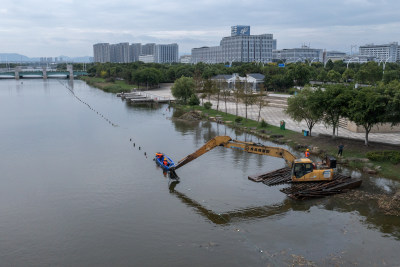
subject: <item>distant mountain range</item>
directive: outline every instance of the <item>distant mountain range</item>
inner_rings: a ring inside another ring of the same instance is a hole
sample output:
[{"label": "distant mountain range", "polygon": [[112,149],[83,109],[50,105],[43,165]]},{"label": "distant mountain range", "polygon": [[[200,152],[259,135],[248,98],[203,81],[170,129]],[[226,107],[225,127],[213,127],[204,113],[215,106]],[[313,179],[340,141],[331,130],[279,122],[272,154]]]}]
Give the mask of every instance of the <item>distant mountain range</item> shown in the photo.
[{"label": "distant mountain range", "polygon": [[[19,63],[36,62],[40,62],[41,57],[37,57],[31,58],[24,55],[19,54],[15,53],[0,53],[0,62],[2,63],[6,62],[11,63]],[[62,62],[86,63],[91,62],[92,57],[87,56],[81,57],[75,57],[61,56],[57,57],[53,57],[51,62],[55,62],[55,58],[57,58],[57,62],[61,63]]]}]

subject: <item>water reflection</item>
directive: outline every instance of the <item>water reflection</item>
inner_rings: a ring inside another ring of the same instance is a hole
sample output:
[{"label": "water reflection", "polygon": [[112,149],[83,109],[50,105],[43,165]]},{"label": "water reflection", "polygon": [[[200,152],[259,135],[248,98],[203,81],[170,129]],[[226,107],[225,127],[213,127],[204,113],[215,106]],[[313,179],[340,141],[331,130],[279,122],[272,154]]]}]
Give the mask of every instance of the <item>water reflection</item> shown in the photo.
[{"label": "water reflection", "polygon": [[[225,224],[229,224],[235,221],[246,221],[284,214],[293,209],[296,205],[293,206],[293,201],[289,199],[284,200],[281,204],[277,205],[268,205],[257,207],[250,207],[231,211],[227,211],[222,213],[217,213],[203,206],[203,205],[192,199],[183,193],[180,192],[174,189],[181,182],[177,181],[171,181],[169,184],[169,192],[174,195],[184,203],[184,204],[193,209],[199,214],[213,223],[218,225]],[[301,210],[306,210],[313,205],[310,201],[307,206],[301,205]]]}]

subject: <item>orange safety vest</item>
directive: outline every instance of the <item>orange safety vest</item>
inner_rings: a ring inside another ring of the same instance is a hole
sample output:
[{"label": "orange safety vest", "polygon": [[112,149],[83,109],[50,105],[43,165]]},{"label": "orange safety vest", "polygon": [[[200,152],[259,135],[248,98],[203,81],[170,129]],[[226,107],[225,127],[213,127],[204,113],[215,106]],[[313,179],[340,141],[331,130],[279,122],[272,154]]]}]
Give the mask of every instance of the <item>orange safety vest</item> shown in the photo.
[{"label": "orange safety vest", "polygon": [[163,162],[166,167],[168,165],[168,161],[167,160],[163,160],[165,161]]},{"label": "orange safety vest", "polygon": [[159,158],[163,157],[162,156],[162,154],[160,153],[156,153],[156,157]]},{"label": "orange safety vest", "polygon": [[305,153],[305,157],[308,158],[310,156],[310,152],[306,151]]}]

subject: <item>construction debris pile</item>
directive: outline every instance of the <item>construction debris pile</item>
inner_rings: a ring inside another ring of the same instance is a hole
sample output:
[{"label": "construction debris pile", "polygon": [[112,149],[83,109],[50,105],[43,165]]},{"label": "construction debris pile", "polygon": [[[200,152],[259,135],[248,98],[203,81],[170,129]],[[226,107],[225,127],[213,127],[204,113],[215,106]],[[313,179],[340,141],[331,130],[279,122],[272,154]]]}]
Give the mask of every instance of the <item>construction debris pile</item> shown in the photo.
[{"label": "construction debris pile", "polygon": [[272,186],[280,184],[289,184],[291,185],[280,190],[280,191],[286,194],[291,198],[301,200],[310,198],[323,197],[335,194],[338,194],[346,192],[349,190],[360,186],[363,180],[353,178],[339,174],[335,174],[332,181],[306,182],[301,183],[297,182],[293,182],[291,178],[291,172],[290,168],[286,167],[272,172],[250,176],[248,178],[255,182],[261,182],[269,186]]},{"label": "construction debris pile", "polygon": [[187,120],[192,121],[198,121],[202,119],[201,114],[197,113],[199,112],[194,111],[190,111],[186,113],[179,117],[179,119]]}]

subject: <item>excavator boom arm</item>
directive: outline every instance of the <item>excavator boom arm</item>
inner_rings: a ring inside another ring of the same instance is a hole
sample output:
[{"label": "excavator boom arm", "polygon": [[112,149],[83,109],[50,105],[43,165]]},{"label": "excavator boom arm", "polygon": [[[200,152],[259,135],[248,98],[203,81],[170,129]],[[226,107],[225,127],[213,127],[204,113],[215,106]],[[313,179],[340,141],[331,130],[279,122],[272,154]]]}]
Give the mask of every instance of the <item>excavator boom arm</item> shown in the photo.
[{"label": "excavator boom arm", "polygon": [[223,146],[229,148],[238,148],[243,150],[249,153],[271,156],[286,159],[287,164],[291,165],[296,158],[294,155],[287,150],[283,148],[266,146],[258,144],[251,142],[245,142],[236,140],[232,140],[229,136],[217,136],[209,141],[195,152],[187,156],[178,162],[176,166],[173,169],[175,170],[181,167],[195,159],[214,148],[218,146]]},{"label": "excavator boom arm", "polygon": [[180,160],[173,169],[175,170],[181,167],[195,159],[214,148],[225,144],[232,140],[229,136],[218,136],[210,140],[204,145],[196,151],[193,153]]}]

